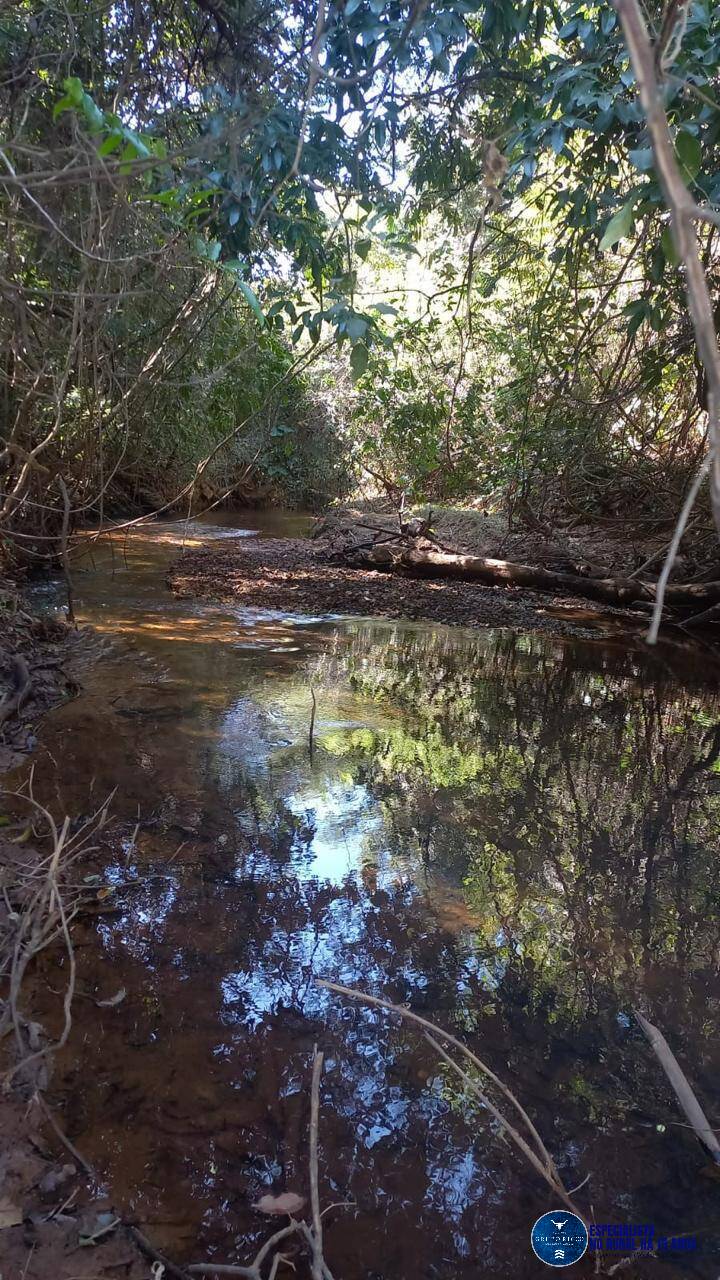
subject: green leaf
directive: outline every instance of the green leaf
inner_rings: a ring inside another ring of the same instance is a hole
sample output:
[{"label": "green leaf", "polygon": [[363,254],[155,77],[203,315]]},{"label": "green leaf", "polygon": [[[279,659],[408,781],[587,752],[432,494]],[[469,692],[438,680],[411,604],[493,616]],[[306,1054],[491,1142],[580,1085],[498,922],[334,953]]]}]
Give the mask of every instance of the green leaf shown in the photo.
[{"label": "green leaf", "polygon": [[651,148],[640,148],[628,151],[628,157],[636,168],[642,172],[647,172],[653,167],[653,153]]},{"label": "green leaf", "polygon": [[634,228],[634,214],[633,209],[634,198],[626,203],[610,220],[602,237],[599,247],[601,251],[609,250],[620,240],[629,236]]},{"label": "green leaf", "polygon": [[119,147],[122,141],[122,136],[119,131],[113,130],[104,140],[98,148],[98,155],[102,157],[109,155]]},{"label": "green leaf", "polygon": [[681,170],[683,180],[688,183],[692,182],[699,172],[702,162],[702,149],[699,140],[692,134],[685,130],[681,130],[677,135],[675,142],[676,157]]},{"label": "green leaf", "polygon": [[175,187],[164,191],[148,195],[143,197],[145,200],[163,205],[169,206],[178,205],[179,188]]},{"label": "green leaf", "polygon": [[81,107],[83,99],[84,91],[82,81],[76,76],[65,78],[63,86],[67,95],[75,107]]},{"label": "green leaf", "polygon": [[372,245],[372,241],[369,239],[361,239],[356,242],[355,246],[355,250],[362,260],[366,260],[371,249]]},{"label": "green leaf", "polygon": [[261,325],[265,326],[265,318],[259,301],[255,293],[249,284],[244,279],[238,279],[238,286],[249,306]]},{"label": "green leaf", "polygon": [[680,260],[673,237],[671,228],[669,225],[664,228],[661,238],[661,245],[666,261],[673,266],[677,266]]},{"label": "green leaf", "polygon": [[345,327],[348,337],[354,342],[361,338],[363,338],[368,328],[367,321],[358,315],[353,315],[347,321]]},{"label": "green leaf", "polygon": [[136,152],[134,146],[130,143],[126,143],[121,153],[119,170],[122,175],[126,175],[132,172],[132,161],[136,159]]},{"label": "green leaf", "polygon": [[53,120],[56,120],[60,114],[69,109],[74,109],[75,104],[69,95],[64,95],[55,105],[53,109]]},{"label": "green leaf", "polygon": [[89,94],[83,92],[81,103],[82,110],[90,128],[96,132],[101,131],[105,126],[104,114],[97,105]]},{"label": "green leaf", "polygon": [[552,129],[549,137],[550,145],[555,154],[559,154],[563,149],[565,142],[565,129],[561,124],[557,124]]},{"label": "green leaf", "polygon": [[365,343],[361,341],[355,343],[352,348],[350,356],[350,365],[353,377],[353,381],[357,381],[366,371],[368,364],[369,354],[368,349]]}]

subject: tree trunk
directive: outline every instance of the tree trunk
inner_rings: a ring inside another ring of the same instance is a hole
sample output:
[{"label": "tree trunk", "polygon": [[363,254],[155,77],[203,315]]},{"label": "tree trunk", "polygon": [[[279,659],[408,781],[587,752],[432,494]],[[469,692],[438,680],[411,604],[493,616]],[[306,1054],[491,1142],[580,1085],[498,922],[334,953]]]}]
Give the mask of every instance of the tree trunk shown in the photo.
[{"label": "tree trunk", "polygon": [[[447,577],[498,585],[516,586],[543,592],[564,593],[600,601],[608,605],[627,606],[640,603],[653,604],[657,587],[654,583],[628,578],[596,578],[564,573],[504,560],[427,550],[409,549],[392,556],[385,547],[364,551],[353,561],[377,570],[390,571],[397,569],[419,577]],[[665,594],[665,603],[674,608],[691,612],[720,602],[720,581],[706,583],[669,585]]]}]

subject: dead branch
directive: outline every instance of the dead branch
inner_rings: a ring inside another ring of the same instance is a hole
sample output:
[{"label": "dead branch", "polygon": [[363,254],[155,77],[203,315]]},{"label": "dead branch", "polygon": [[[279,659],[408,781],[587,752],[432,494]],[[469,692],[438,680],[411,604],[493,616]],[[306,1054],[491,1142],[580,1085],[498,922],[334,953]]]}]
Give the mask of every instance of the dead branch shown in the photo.
[{"label": "dead branch", "polygon": [[[312,1280],[335,1280],[323,1256],[322,1214],[320,1209],[318,1148],[319,1144],[319,1091],[324,1059],[324,1054],[315,1047],[314,1054],[311,1087],[311,1107],[309,1141],[309,1174],[312,1226],[291,1216],[289,1224],[278,1231],[263,1244],[251,1263],[247,1265],[206,1262],[192,1264],[186,1269],[189,1275],[243,1276],[250,1280],[262,1280],[261,1270],[263,1263],[282,1241],[296,1234],[304,1239],[310,1251]],[[275,1275],[280,1260],[277,1252],[273,1259],[271,1275]]]},{"label": "dead branch", "polygon": [[655,605],[661,596],[668,605],[680,611],[691,613],[720,602],[720,582],[690,583],[663,585],[635,578],[600,578],[556,571],[532,565],[494,558],[442,552],[424,548],[375,546],[367,550],[350,552],[349,563],[380,571],[398,571],[421,577],[449,578],[480,582],[488,585],[518,587],[544,592],[568,594],[598,601],[616,607]]},{"label": "dead branch", "polygon": [[324,1280],[325,1274],[322,1246],[323,1234],[319,1195],[318,1135],[319,1121],[319,1088],[323,1065],[324,1055],[315,1046],[311,1090],[311,1112],[309,1150],[309,1164],[312,1222],[313,1222],[311,1243],[312,1255],[312,1272],[313,1280]]},{"label": "dead branch", "polygon": [[[537,1130],[514,1093],[488,1066],[459,1039],[430,1021],[404,1007],[367,993],[322,979],[315,979],[316,984],[326,989],[396,1014],[403,1020],[420,1026],[441,1055],[488,1108],[530,1164],[569,1208],[584,1221],[586,1217],[576,1206],[565,1188],[553,1159],[544,1144]],[[491,1081],[518,1112],[528,1133],[529,1142],[479,1087],[472,1077],[450,1058],[438,1043],[439,1039],[450,1044],[467,1058],[474,1068]]]},{"label": "dead branch", "polygon": [[[0,1037],[14,1030],[20,1060],[6,1074],[7,1082],[67,1043],[72,1025],[72,1005],[75,987],[75,956],[69,926],[79,907],[79,894],[66,904],[63,882],[69,868],[81,855],[89,851],[90,842],[107,820],[107,801],[72,835],[68,816],[59,828],[51,814],[33,795],[33,775],[31,771],[27,792],[10,793],[18,799],[30,805],[33,815],[44,823],[51,842],[50,854],[38,863],[18,868],[17,881],[8,891],[18,900],[18,908],[5,931],[0,932],[0,954],[3,970],[8,972],[9,988],[6,1000],[0,1003]],[[23,1032],[24,1020],[20,1011],[20,998],[26,971],[37,955],[57,940],[63,941],[68,961],[68,978],[63,998],[63,1027],[58,1040],[39,1049],[30,1044],[32,1052],[28,1053]]]},{"label": "dead branch", "polygon": [[67,605],[67,614],[68,620],[72,625],[76,625],[74,609],[74,586],[69,564],[68,549],[68,540],[71,512],[71,506],[67,487],[63,478],[58,475],[57,480],[63,500],[63,514],[60,543],[61,560],[66,587]]},{"label": "dead branch", "polygon": [[720,1165],[720,1144],[697,1098],[671,1049],[661,1031],[655,1026],[638,1010],[634,1010],[635,1016],[659,1061],[674,1091],[680,1106],[695,1134],[716,1163]]},{"label": "dead branch", "polygon": [[[638,0],[613,0],[621,22],[647,123],[656,170],[671,217],[672,235],[680,260],[684,264],[686,294],[699,358],[706,375],[708,414],[708,452],[706,461],[692,488],[681,513],[658,586],[648,638],[649,643],[656,644],[662,613],[665,590],[673,562],[694,501],[705,473],[709,470],[712,502],[716,526],[720,532],[720,363],[712,301],[703,265],[695,222],[709,218],[708,210],[697,205],[682,177],[676,157],[659,83],[652,41]],[[672,29],[660,45],[661,63],[666,60],[668,39],[672,45],[672,57],[677,56],[679,41],[673,37],[677,25],[673,20]]]},{"label": "dead branch", "polygon": [[311,685],[310,689],[312,701],[308,739],[310,760],[312,763],[314,752],[314,732],[317,702],[314,689]]}]

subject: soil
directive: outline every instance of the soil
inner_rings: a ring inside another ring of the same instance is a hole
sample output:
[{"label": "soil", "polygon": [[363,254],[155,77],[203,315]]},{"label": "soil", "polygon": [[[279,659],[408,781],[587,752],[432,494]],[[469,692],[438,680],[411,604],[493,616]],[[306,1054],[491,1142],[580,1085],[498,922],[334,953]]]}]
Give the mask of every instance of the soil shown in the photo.
[{"label": "soil", "polygon": [[28,612],[26,603],[12,584],[0,578],[0,699],[14,692],[13,660],[19,656],[26,663],[31,683],[29,695],[20,709],[0,727],[0,774],[12,768],[36,748],[36,722],[52,707],[76,694],[79,687],[76,679],[69,669],[83,649],[91,647],[87,633],[77,631],[57,620]]}]

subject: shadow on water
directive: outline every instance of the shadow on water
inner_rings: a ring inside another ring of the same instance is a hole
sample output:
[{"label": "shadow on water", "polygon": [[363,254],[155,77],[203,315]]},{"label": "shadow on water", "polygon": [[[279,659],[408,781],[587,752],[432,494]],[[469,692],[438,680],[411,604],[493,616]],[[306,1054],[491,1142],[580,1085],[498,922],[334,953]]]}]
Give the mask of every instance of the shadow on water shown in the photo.
[{"label": "shadow on water", "polygon": [[[579,1198],[604,1222],[653,1222],[659,1235],[698,1231],[702,1248],[686,1258],[645,1261],[639,1274],[716,1277],[720,1260],[720,1192],[630,1014],[638,1001],[669,1035],[714,1123],[720,1119],[720,862],[720,703],[697,671],[673,672],[648,655],[553,638],[366,620],[310,620],[171,599],[163,584],[164,566],[177,552],[183,526],[145,527],[114,547],[115,575],[108,578],[108,547],[76,574],[81,619],[128,640],[88,674],[84,695],[46,721],[36,773],[44,799],[67,812],[84,813],[112,789],[127,852],[106,870],[115,892],[108,912],[79,926],[78,953],[80,990],[104,1000],[125,986],[127,998],[114,1009],[77,999],[73,1042],[53,1080],[70,1135],[160,1247],[186,1260],[246,1261],[268,1226],[250,1206],[266,1190],[306,1190],[309,1067],[314,1042],[326,1051],[320,1127],[324,1200],[355,1202],[326,1218],[326,1253],[336,1276],[351,1280],[546,1275],[529,1250],[530,1224],[554,1204],[481,1109],[461,1105],[455,1084],[424,1042],[377,1011],[347,1005],[313,985],[314,974],[384,993],[463,1035],[523,1099],[571,1188],[592,1174]],[[315,751],[307,750],[312,685],[316,695]],[[194,540],[234,533],[192,525]],[[589,1257],[572,1274],[595,1273]]]}]

